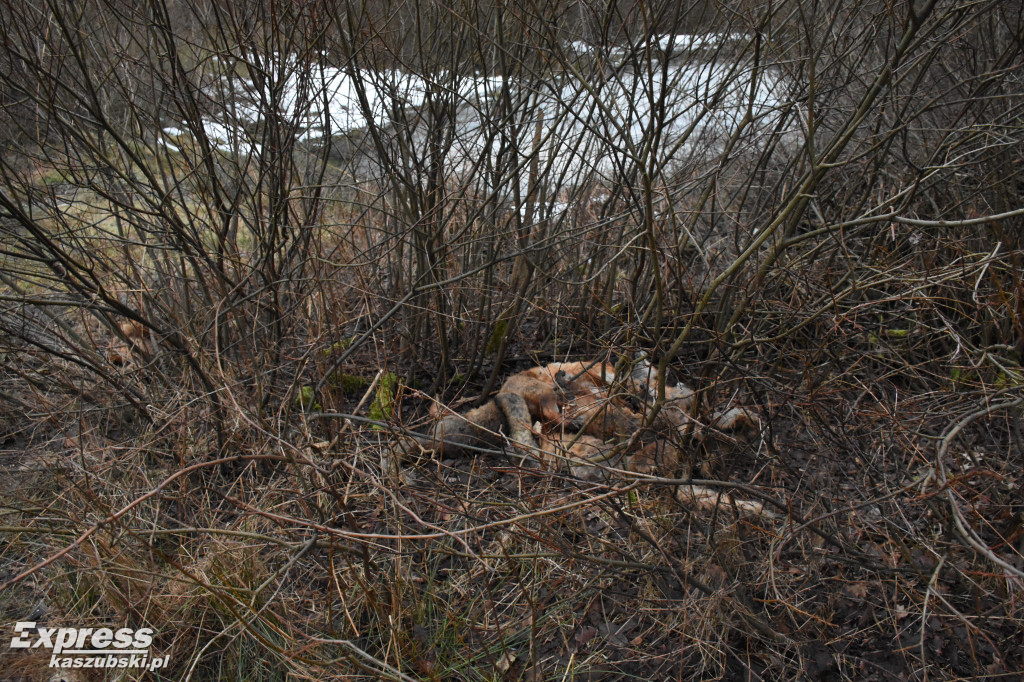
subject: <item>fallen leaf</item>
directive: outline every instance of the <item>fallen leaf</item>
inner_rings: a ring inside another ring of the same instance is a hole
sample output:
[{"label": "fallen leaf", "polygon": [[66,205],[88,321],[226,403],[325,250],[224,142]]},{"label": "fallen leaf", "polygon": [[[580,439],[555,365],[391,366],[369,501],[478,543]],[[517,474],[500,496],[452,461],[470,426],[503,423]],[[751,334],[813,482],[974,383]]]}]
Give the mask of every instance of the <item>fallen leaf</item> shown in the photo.
[{"label": "fallen leaf", "polygon": [[871,586],[866,582],[855,582],[843,587],[844,591],[850,596],[862,599],[867,597],[871,590]]},{"label": "fallen leaf", "polygon": [[516,655],[511,650],[507,650],[495,663],[495,667],[497,671],[503,674],[507,672],[515,661]]},{"label": "fallen leaf", "polygon": [[578,646],[585,646],[597,633],[597,629],[592,626],[584,626],[579,628],[575,634],[574,638]]}]

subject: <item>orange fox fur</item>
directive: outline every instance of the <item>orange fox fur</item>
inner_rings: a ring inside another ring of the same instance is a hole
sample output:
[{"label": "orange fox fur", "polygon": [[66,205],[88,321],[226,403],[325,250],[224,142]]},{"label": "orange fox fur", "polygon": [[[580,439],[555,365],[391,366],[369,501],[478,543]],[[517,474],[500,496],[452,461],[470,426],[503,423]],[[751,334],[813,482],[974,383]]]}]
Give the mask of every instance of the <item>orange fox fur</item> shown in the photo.
[{"label": "orange fox fur", "polygon": [[[448,414],[437,421],[428,436],[418,438],[424,448],[450,454],[468,447],[496,447],[508,440],[548,467],[567,461],[575,475],[590,479],[604,467],[624,468],[640,473],[667,473],[675,470],[684,459],[678,445],[681,435],[697,426],[689,418],[694,393],[682,384],[664,387],[666,400],[654,425],[643,434],[637,451],[633,454],[613,453],[616,444],[644,427],[644,417],[626,405],[625,395],[615,395],[611,391],[615,377],[614,366],[603,362],[558,362],[527,369],[508,378],[494,399],[462,415]],[[741,407],[714,415],[711,427],[717,431],[737,433],[741,439],[751,436],[758,428],[756,417]],[[622,385],[622,392],[640,394],[641,403],[650,401],[657,383],[650,365],[642,361]],[[704,430],[694,432],[702,443],[705,439]]]},{"label": "orange fox fur", "polygon": [[526,448],[535,447],[535,443],[530,427],[530,413],[524,397],[515,393],[501,392],[491,401],[464,414],[448,414],[436,422],[429,436],[418,440],[424,448],[446,454],[462,451],[467,447],[487,448],[500,446],[504,441],[502,433],[507,434],[511,440]]},{"label": "orange fox fur", "polygon": [[518,393],[524,397],[532,417],[547,424],[581,429],[587,434],[604,440],[618,436],[627,436],[638,428],[642,421],[639,415],[611,398],[608,389],[615,377],[614,368],[610,363],[571,362],[567,363],[551,363],[546,366],[531,368],[509,378],[502,387],[502,392]]},{"label": "orange fox fur", "polygon": [[[621,455],[610,460],[608,456],[615,446],[605,443],[596,437],[580,433],[574,434],[561,432],[541,433],[538,439],[539,448],[538,459],[547,468],[556,468],[567,462],[572,473],[581,479],[593,479],[600,476],[601,466],[608,467],[616,466],[621,459]],[[539,422],[534,428],[540,430]]]},{"label": "orange fox fur", "polygon": [[132,320],[124,320],[117,325],[119,331],[127,343],[115,341],[107,356],[112,363],[120,365],[128,363],[131,357],[136,354],[143,359],[148,359],[151,355],[148,329],[138,321]]},{"label": "orange fox fur", "polygon": [[519,395],[523,398],[530,413],[534,418],[553,423],[560,422],[562,414],[558,404],[557,387],[553,380],[549,382],[536,376],[529,370],[512,376],[504,383],[499,393],[511,393]]}]

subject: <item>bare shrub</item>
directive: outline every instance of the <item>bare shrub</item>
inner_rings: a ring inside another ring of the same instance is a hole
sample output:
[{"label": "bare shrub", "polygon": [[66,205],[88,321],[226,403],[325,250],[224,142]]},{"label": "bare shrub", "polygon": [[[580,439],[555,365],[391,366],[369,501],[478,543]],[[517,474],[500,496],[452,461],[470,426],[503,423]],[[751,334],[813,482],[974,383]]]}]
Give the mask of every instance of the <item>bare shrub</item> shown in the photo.
[{"label": "bare shrub", "polygon": [[[1008,3],[926,2],[383,3],[377,2],[0,2],[0,354],[5,613],[51,625],[155,627],[173,678],[366,676],[397,679],[560,678],[581,674],[693,679],[954,678],[1008,675],[1024,667],[1020,645],[1022,401],[1022,15]],[[686,499],[688,471],[663,471],[590,481],[530,467],[510,449],[457,458],[397,458],[400,431],[426,428],[429,401],[486,398],[511,372],[555,360],[630,358],[643,349],[666,377],[695,386],[694,418],[710,420],[720,404],[757,405],[763,428],[751,444],[688,442],[696,460],[718,463],[700,501]],[[5,650],[13,669],[41,679],[46,663]]]}]

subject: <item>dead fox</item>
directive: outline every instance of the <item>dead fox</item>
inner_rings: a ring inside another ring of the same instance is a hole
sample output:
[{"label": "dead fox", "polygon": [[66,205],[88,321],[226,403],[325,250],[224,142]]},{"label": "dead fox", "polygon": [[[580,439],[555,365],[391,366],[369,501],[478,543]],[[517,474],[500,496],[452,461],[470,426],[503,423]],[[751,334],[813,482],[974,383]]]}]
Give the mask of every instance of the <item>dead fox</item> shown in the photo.
[{"label": "dead fox", "polygon": [[530,411],[523,396],[516,393],[500,392],[494,399],[464,414],[448,413],[434,424],[429,436],[416,438],[422,448],[447,455],[466,451],[467,447],[480,448],[501,447],[505,441],[504,435],[525,449],[536,448],[536,442],[530,429]]},{"label": "dead fox", "polygon": [[[674,472],[684,460],[680,445],[692,434],[702,443],[706,432],[690,419],[694,393],[682,383],[665,387],[665,402],[653,425],[645,426],[645,415],[632,409],[628,403],[634,399],[644,408],[652,402],[658,382],[649,361],[638,361],[629,376],[616,386],[614,366],[604,362],[549,363],[509,376],[494,399],[464,414],[449,413],[438,420],[428,436],[416,437],[422,448],[448,454],[474,447],[501,447],[507,440],[545,465],[569,462],[574,473],[590,478],[602,467],[622,467],[639,473]],[[758,427],[756,417],[740,407],[714,416],[712,437],[719,432],[742,432],[743,437]],[[634,453],[615,452],[616,444],[643,430]]]},{"label": "dead fox", "polygon": [[114,364],[121,365],[127,364],[131,359],[133,355],[143,360],[149,360],[152,354],[149,330],[141,323],[135,320],[128,319],[118,323],[117,328],[125,342],[114,340],[107,354],[108,360]]},{"label": "dead fox", "polygon": [[534,425],[534,430],[539,433],[538,440],[539,450],[537,458],[546,469],[557,469],[567,465],[573,475],[584,480],[595,480],[601,477],[603,470],[619,466],[623,459],[621,453],[613,455],[615,445],[603,442],[596,437],[581,433],[552,432],[544,433],[539,422]]},{"label": "dead fox", "polygon": [[[645,427],[645,417],[629,407],[627,398],[639,398],[641,412],[654,402],[658,381],[649,362],[638,362],[626,381],[615,383],[614,367],[606,363],[552,363],[510,376],[493,400],[462,415],[450,413],[439,419],[428,436],[416,436],[423,448],[448,454],[465,450],[468,446],[497,447],[508,441],[548,469],[566,468],[579,479],[599,480],[621,470],[650,475],[673,475],[681,468],[696,469],[695,451],[701,451],[700,471],[707,477],[710,469],[720,462],[724,444],[748,441],[761,429],[756,414],[742,407],[716,412],[706,427],[693,418],[694,392],[683,384],[665,387],[665,402],[651,427]],[[691,484],[679,486],[675,494],[682,503],[712,510],[723,505],[741,513],[773,517],[759,502],[737,499],[721,490]],[[624,453],[624,441],[642,429],[636,450]],[[696,444],[696,448],[682,448],[687,441]]]},{"label": "dead fox", "polygon": [[532,370],[528,370],[509,377],[502,386],[499,394],[514,394],[522,397],[530,414],[534,419],[553,424],[559,424],[562,420],[562,412],[559,406],[559,386],[554,380],[548,381],[546,377],[542,376]]},{"label": "dead fox", "polygon": [[531,368],[510,377],[501,388],[503,392],[517,393],[523,396],[533,418],[551,427],[583,432],[602,440],[629,435],[642,425],[642,417],[624,405],[624,401],[616,399],[608,392],[616,377],[612,364],[601,362],[572,362],[567,363],[551,363],[546,366]]},{"label": "dead fox", "polygon": [[[535,367],[509,377],[493,400],[464,414],[448,414],[437,420],[428,437],[418,437],[417,441],[425,449],[447,454],[462,451],[469,447],[498,447],[504,443],[503,433],[523,448],[538,447],[530,427],[536,420],[552,428],[572,426],[580,415],[575,415],[567,420],[559,404],[572,401],[566,396],[576,393],[582,386],[596,388],[600,379],[593,368],[586,367],[584,363],[552,363],[545,367]],[[601,369],[611,372],[610,365]]]}]

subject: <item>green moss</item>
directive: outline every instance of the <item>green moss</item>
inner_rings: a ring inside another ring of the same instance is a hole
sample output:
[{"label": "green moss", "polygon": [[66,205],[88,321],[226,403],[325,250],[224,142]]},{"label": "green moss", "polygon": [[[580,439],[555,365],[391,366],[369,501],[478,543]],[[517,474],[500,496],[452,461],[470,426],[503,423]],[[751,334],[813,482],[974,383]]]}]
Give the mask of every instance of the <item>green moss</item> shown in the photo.
[{"label": "green moss", "polygon": [[48,186],[62,183],[66,181],[64,174],[58,170],[54,169],[43,173],[40,179],[43,185]]},{"label": "green moss", "polygon": [[1008,368],[1007,370],[999,372],[996,377],[995,384],[997,389],[1001,389],[1020,386],[1022,382],[1022,377],[1021,373]]},{"label": "green moss", "polygon": [[343,351],[349,348],[356,338],[354,337],[343,339],[338,341],[323,350],[324,355],[329,356]]},{"label": "green moss", "polygon": [[334,389],[339,390],[346,396],[351,396],[365,390],[369,386],[369,381],[363,377],[357,375],[335,372],[330,375],[327,382],[330,387]]},{"label": "green moss", "polygon": [[497,322],[488,341],[485,351],[488,354],[492,354],[498,351],[507,332],[508,328],[508,321],[503,319]]},{"label": "green moss", "polygon": [[965,370],[959,367],[955,367],[951,369],[950,376],[952,387],[954,391],[975,384],[980,381],[980,375],[976,370],[970,369]]},{"label": "green moss", "polygon": [[395,394],[398,382],[398,378],[394,373],[386,372],[381,375],[378,385],[374,400],[369,409],[369,417],[374,420],[383,421],[389,419],[392,414]]},{"label": "green moss", "polygon": [[319,403],[315,401],[315,392],[313,386],[307,385],[301,388],[295,399],[295,404],[303,410],[309,410],[318,411],[322,409]]}]

